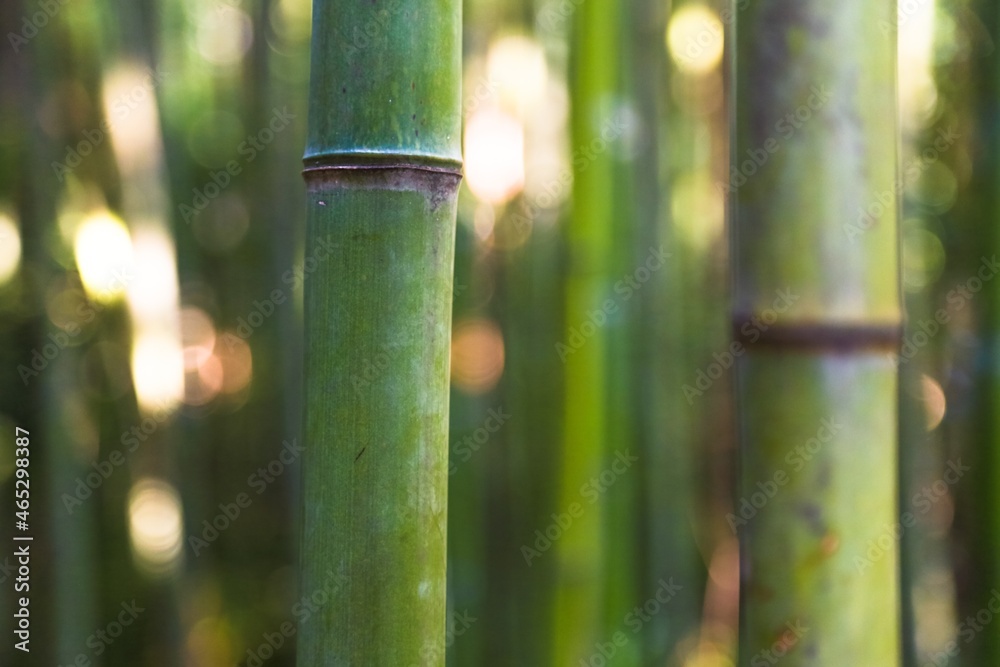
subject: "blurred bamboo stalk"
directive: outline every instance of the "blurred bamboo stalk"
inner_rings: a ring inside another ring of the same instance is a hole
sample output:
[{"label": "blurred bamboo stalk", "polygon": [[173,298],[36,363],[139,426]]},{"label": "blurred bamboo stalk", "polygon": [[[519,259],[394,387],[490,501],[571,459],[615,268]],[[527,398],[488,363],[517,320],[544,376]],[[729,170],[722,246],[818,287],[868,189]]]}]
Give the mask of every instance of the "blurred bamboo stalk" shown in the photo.
[{"label": "blurred bamboo stalk", "polygon": [[[896,32],[879,30],[879,23],[896,24],[896,3],[804,1],[792,13],[782,0],[763,0],[743,8],[736,26],[735,65],[735,146],[729,192],[734,194],[734,330],[736,342],[748,350],[737,362],[737,405],[742,454],[742,497],[753,503],[757,512],[741,511],[741,665],[755,665],[768,655],[782,655],[786,666],[823,664],[899,665],[898,542],[878,539],[897,522],[897,374],[886,354],[898,345],[900,325],[897,242]],[[876,554],[868,548],[872,541],[886,546]]]},{"label": "blurred bamboo stalk", "polygon": [[[70,515],[62,497],[87,470],[76,450],[73,435],[80,429],[73,419],[82,402],[76,369],[80,356],[78,349],[68,347],[48,363],[39,376],[26,375],[15,367],[36,369],[32,351],[42,351],[55,340],[68,340],[70,336],[52,323],[44,307],[46,291],[63,270],[52,256],[50,240],[57,226],[56,180],[49,161],[61,151],[58,143],[34,119],[55,82],[68,70],[65,60],[53,57],[49,40],[58,40],[56,35],[41,35],[30,49],[8,50],[0,58],[2,110],[6,117],[26,131],[13,146],[0,151],[0,199],[12,203],[20,222],[21,263],[14,321],[21,319],[7,350],[11,354],[8,381],[4,393],[4,412],[14,418],[15,425],[30,431],[29,533],[32,538],[30,570],[31,581],[21,583],[20,592],[30,595],[30,657],[14,647],[16,635],[14,570],[2,577],[10,593],[0,605],[5,617],[0,627],[10,640],[0,650],[0,664],[15,664],[33,659],[40,664],[56,664],[82,650],[99,617],[98,580],[95,563],[97,511],[94,501]],[[31,12],[28,2],[14,1],[0,7],[0,25],[15,26]],[[13,521],[6,520],[3,536],[8,545],[15,531]],[[17,565],[15,557],[5,556],[0,562]],[[8,487],[10,499],[15,497],[13,480]],[[12,427],[8,442],[14,444]],[[39,583],[46,582],[47,593]],[[12,501],[5,508],[15,509]]]},{"label": "blurred bamboo stalk", "polygon": [[[557,559],[553,665],[571,665],[590,658],[598,641],[605,641],[607,546],[605,540],[607,498],[596,495],[588,480],[597,478],[608,460],[608,339],[603,320],[592,321],[591,314],[602,310],[605,299],[609,298],[608,277],[612,264],[615,170],[607,138],[600,135],[612,125],[612,105],[618,90],[620,4],[613,0],[583,3],[573,15],[571,46],[571,145],[584,156],[573,161],[573,213],[566,227],[568,254],[565,300],[565,330],[557,349],[565,365],[562,459],[555,528],[541,528],[559,535],[555,544]],[[588,150],[598,140],[602,151]]]},{"label": "blurred bamboo stalk", "polygon": [[[321,0],[314,5],[310,127],[305,161],[309,203],[305,253],[329,253],[305,286],[306,407],[302,591],[306,594],[336,585],[335,603],[323,607],[299,636],[299,666],[310,667],[332,664],[384,665],[441,664],[445,651],[448,381],[456,202],[460,173],[461,4],[437,0],[377,5]],[[351,41],[361,28],[367,30],[365,43]]]},{"label": "blurred bamboo stalk", "polygon": [[639,292],[636,299],[635,358],[632,364],[637,431],[637,446],[646,465],[642,466],[641,497],[637,515],[642,517],[640,547],[636,565],[643,567],[639,593],[649,597],[661,586],[660,582],[674,580],[681,588],[643,630],[644,664],[663,665],[675,654],[678,643],[698,625],[700,606],[698,596],[703,578],[693,531],[696,485],[694,460],[693,409],[682,394],[690,334],[686,327],[690,309],[683,306],[691,277],[682,270],[681,261],[703,259],[685,247],[682,251],[669,213],[671,157],[677,153],[667,124],[670,80],[664,40],[670,8],[657,0],[634,0],[631,5],[631,51],[634,62],[628,87],[634,97],[643,140],[635,158],[633,188],[636,213],[635,256],[640,257],[654,247],[667,253],[666,263]]},{"label": "blurred bamboo stalk", "polygon": [[492,664],[546,664],[551,657],[555,559],[548,557],[535,560],[527,568],[520,547],[522,538],[547,523],[556,507],[557,492],[552,483],[558,468],[560,425],[559,411],[562,393],[561,361],[547,342],[562,334],[562,315],[557,306],[561,301],[560,228],[535,223],[526,245],[508,253],[504,268],[505,344],[507,361],[504,380],[504,407],[512,417],[500,435],[506,440],[503,454],[514,463],[504,490],[513,507],[511,543],[503,545],[505,552],[514,556],[510,563],[511,635],[499,639],[511,645],[508,662],[497,661]]},{"label": "blurred bamboo stalk", "polygon": [[603,296],[588,314],[603,310],[607,323],[598,325],[606,329],[606,360],[604,457],[597,487],[605,508],[604,542],[605,546],[604,581],[606,588],[601,632],[589,652],[590,656],[611,653],[609,664],[623,667],[643,665],[643,628],[661,620],[651,615],[638,615],[632,612],[651,598],[657,585],[646,591],[643,567],[641,508],[643,472],[650,464],[650,451],[646,449],[638,402],[650,389],[637,381],[641,374],[638,353],[642,332],[641,303],[644,293],[656,291],[653,287],[666,262],[661,246],[643,244],[643,221],[635,197],[637,172],[634,141],[647,130],[636,111],[636,92],[632,87],[636,72],[636,54],[628,47],[636,42],[631,19],[631,4],[625,1],[617,6],[618,18],[612,27],[619,50],[615,59],[614,95],[599,101],[598,113],[610,115],[602,139],[612,134],[614,138],[606,142],[612,170],[608,193],[612,214],[602,222],[611,234],[604,251],[608,268],[602,285]]},{"label": "blurred bamboo stalk", "polygon": [[[954,490],[957,504],[954,528],[958,609],[955,643],[943,649],[953,656],[955,647],[962,653],[957,659],[963,665],[1000,664],[1000,623],[982,623],[983,611],[993,608],[1000,586],[1000,410],[1000,282],[996,278],[996,258],[1000,253],[1000,134],[997,130],[997,119],[1000,114],[1000,6],[986,0],[952,0],[942,6],[957,29],[950,36],[955,54],[937,75],[944,113],[940,129],[954,134],[960,144],[941,156],[957,176],[960,184],[953,213],[949,215],[948,228],[954,230],[948,257],[950,287],[958,286],[959,301],[970,298],[971,318],[958,317],[949,326],[956,362],[948,392],[948,430],[957,436],[958,445],[952,453],[962,455],[970,469],[969,480]],[[953,289],[946,299],[951,310],[957,293]]]},{"label": "blurred bamboo stalk", "polygon": [[[490,638],[486,618],[492,608],[488,601],[489,573],[483,565],[486,561],[486,537],[483,528],[488,522],[486,493],[487,479],[492,472],[485,456],[458,450],[457,444],[467,434],[480,426],[482,412],[488,408],[483,396],[469,394],[452,384],[449,416],[448,561],[448,608],[459,613],[467,612],[481,621],[474,624],[448,647],[448,665],[489,664],[486,645]],[[454,298],[453,317],[455,322],[478,316],[484,293],[488,293],[490,288],[488,276],[480,268],[481,254],[476,237],[469,225],[459,224],[456,231]]]}]

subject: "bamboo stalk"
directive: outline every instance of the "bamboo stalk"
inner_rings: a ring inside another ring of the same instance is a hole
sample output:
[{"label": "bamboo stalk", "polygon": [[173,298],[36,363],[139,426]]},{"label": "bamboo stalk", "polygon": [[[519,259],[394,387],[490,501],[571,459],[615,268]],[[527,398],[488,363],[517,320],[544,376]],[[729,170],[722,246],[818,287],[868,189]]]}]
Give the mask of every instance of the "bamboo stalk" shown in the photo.
[{"label": "bamboo stalk", "polygon": [[[656,247],[642,244],[641,237],[640,208],[635,200],[637,170],[633,159],[624,160],[619,153],[629,139],[622,135],[609,143],[607,150],[612,167],[612,177],[604,196],[609,197],[613,214],[599,222],[608,230],[611,239],[603,250],[607,264],[602,289],[604,297],[601,308],[607,311],[605,358],[606,370],[604,392],[605,425],[602,470],[607,470],[620,454],[634,456],[643,468],[649,464],[651,452],[643,447],[644,429],[640,421],[639,403],[648,388],[636,382],[642,370],[638,363],[641,297],[646,290],[655,291],[654,286],[636,279],[637,268],[642,267],[642,278],[655,283],[657,272],[645,267]],[[602,491],[605,525],[604,593],[602,629],[597,639],[602,642],[618,640],[609,662],[620,667],[643,664],[643,638],[625,619],[636,619],[633,609],[647,600],[651,593],[645,586],[641,561],[643,555],[641,522],[642,475],[639,470],[616,467],[611,472],[623,471]],[[629,47],[637,39],[631,29],[631,3],[623,2],[617,6],[618,19],[610,25],[618,50],[612,59],[614,100],[634,102],[632,74],[636,71],[635,55]],[[613,109],[623,134],[625,118],[618,109]],[[613,312],[606,307],[609,296],[615,304]],[[590,654],[601,651],[592,644]],[[635,289],[626,281],[621,282],[626,275]],[[609,100],[605,97],[602,105],[609,106]]]},{"label": "bamboo stalk", "polygon": [[516,465],[507,484],[507,493],[515,507],[513,544],[504,545],[505,551],[515,553],[516,560],[510,564],[513,602],[511,635],[504,638],[512,645],[508,663],[497,660],[492,664],[546,664],[551,657],[553,582],[556,571],[554,558],[537,558],[528,569],[519,549],[521,536],[550,521],[557,489],[551,481],[556,478],[559,450],[551,444],[559,442],[562,387],[561,363],[546,341],[555,339],[562,333],[562,314],[556,305],[560,303],[561,281],[559,255],[562,249],[559,228],[535,225],[525,246],[508,253],[504,267],[504,309],[508,317],[505,330],[506,363],[504,404],[511,415],[509,425],[505,424],[501,442]]},{"label": "bamboo stalk", "polygon": [[[898,548],[894,537],[878,539],[899,522],[896,493],[897,375],[886,354],[898,344],[901,317],[898,286],[896,172],[895,34],[880,31],[879,23],[896,24],[896,3],[804,1],[792,8],[781,0],[762,0],[741,10],[736,27],[736,95],[734,175],[734,332],[747,353],[740,356],[737,373],[738,421],[742,452],[742,496],[762,505],[741,527],[741,665],[756,665],[769,655],[782,655],[782,665],[899,665]],[[859,210],[872,210],[871,218],[859,218]],[[882,551],[869,550],[874,539]]]},{"label": "bamboo stalk", "polygon": [[[997,110],[1000,105],[1000,69],[995,48],[1000,38],[1000,6],[985,0],[954,0],[942,4],[958,26],[953,44],[967,50],[968,58],[956,57],[937,72],[944,113],[937,134],[953,133],[959,144],[940,155],[960,181],[955,208],[944,217],[945,229],[954,230],[949,239],[947,298],[942,300],[955,315],[949,323],[954,363],[951,386],[946,387],[948,403],[947,429],[958,443],[957,452],[969,467],[968,480],[950,490],[956,497],[955,525],[951,533],[960,546],[951,552],[956,557],[957,627],[954,635],[955,645],[941,648],[952,653],[955,647],[962,653],[952,661],[965,665],[997,664],[1000,659],[1000,623],[982,624],[976,617],[983,618],[1000,587],[1000,473],[1000,421],[997,409],[1000,393],[997,358],[1000,353],[1000,285],[995,275],[995,259],[1000,253],[1000,231],[996,222],[1000,211],[1000,195],[998,191],[1000,135],[996,131]],[[958,316],[954,301],[956,293],[969,300],[970,318]]]},{"label": "bamboo stalk", "polygon": [[[568,262],[565,293],[566,307],[564,343],[573,346],[564,351],[564,415],[560,489],[556,504],[560,513],[584,510],[557,542],[557,578],[556,582],[553,664],[566,665],[589,659],[598,641],[605,641],[606,561],[604,528],[606,524],[607,498],[582,501],[581,486],[600,474],[606,458],[608,420],[607,409],[607,332],[588,321],[588,313],[601,307],[608,294],[606,282],[610,267],[609,249],[613,247],[614,191],[614,161],[607,148],[574,162],[573,213],[567,226]],[[617,93],[618,2],[584,2],[573,16],[571,91],[571,141],[576,150],[585,149],[600,135],[602,121],[608,120],[606,103]],[[581,344],[579,331],[586,323],[589,335]]]},{"label": "bamboo stalk", "polygon": [[340,578],[339,593],[301,630],[298,664],[305,667],[335,664],[374,665],[442,664],[444,657],[449,342],[450,338],[455,215],[460,171],[461,6],[456,1],[418,0],[377,4],[318,0],[314,9],[310,121],[305,174],[308,189],[307,254],[330,253],[305,283],[306,403],[302,592],[308,596]]},{"label": "bamboo stalk", "polygon": [[691,310],[683,305],[686,292],[697,293],[704,308],[703,290],[691,290],[691,274],[681,268],[681,260],[696,261],[698,252],[680,251],[681,244],[669,212],[669,176],[671,167],[682,160],[666,121],[673,115],[667,108],[669,75],[664,39],[670,7],[657,0],[634,0],[630,4],[631,51],[634,62],[630,83],[646,144],[637,156],[634,174],[638,258],[652,248],[664,248],[670,257],[636,296],[639,324],[635,329],[636,347],[634,371],[638,447],[645,464],[641,473],[642,561],[643,571],[638,602],[658,589],[661,581],[673,579],[683,587],[642,629],[645,664],[666,665],[680,641],[698,624],[700,605],[697,595],[704,577],[693,533],[694,495],[696,467],[693,460],[694,408],[683,396],[684,370],[689,335],[684,329]]}]

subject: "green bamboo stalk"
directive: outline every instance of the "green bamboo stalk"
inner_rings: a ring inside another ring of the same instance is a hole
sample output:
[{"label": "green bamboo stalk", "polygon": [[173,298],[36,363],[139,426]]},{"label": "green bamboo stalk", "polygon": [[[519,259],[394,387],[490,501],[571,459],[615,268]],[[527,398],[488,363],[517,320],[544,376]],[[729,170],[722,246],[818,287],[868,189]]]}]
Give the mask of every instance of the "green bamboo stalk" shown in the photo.
[{"label": "green bamboo stalk", "polygon": [[[739,359],[737,375],[738,421],[742,455],[742,498],[770,497],[742,529],[741,665],[757,665],[769,655],[782,655],[782,665],[899,665],[898,549],[892,528],[899,520],[896,495],[897,375],[886,354],[898,344],[901,315],[898,283],[896,177],[896,37],[877,26],[896,24],[896,2],[805,0],[792,10],[781,0],[750,3],[736,20],[736,99],[734,167],[745,176],[729,181],[734,193],[734,325],[737,341],[748,350]],[[858,216],[873,203],[871,223]],[[872,540],[882,551],[869,550]]]},{"label": "green bamboo stalk", "polygon": [[634,373],[639,452],[645,464],[642,470],[642,563],[644,570],[640,594],[648,598],[660,587],[660,581],[673,579],[683,588],[642,630],[645,664],[666,665],[679,643],[698,623],[700,610],[697,596],[704,578],[693,533],[695,475],[692,419],[693,408],[683,396],[685,350],[685,322],[691,310],[683,305],[686,292],[698,293],[701,303],[704,290],[693,291],[683,282],[692,278],[680,268],[682,258],[690,261],[698,255],[680,247],[669,213],[669,173],[673,163],[685,159],[678,152],[666,122],[670,115],[666,107],[669,78],[664,38],[670,7],[657,0],[632,0],[631,5],[631,49],[634,62],[630,84],[646,142],[636,159],[634,189],[637,220],[637,254],[662,246],[670,255],[666,266],[656,273],[636,296],[640,326],[636,327],[636,357]]},{"label": "green bamboo stalk", "polygon": [[505,553],[514,553],[515,559],[508,564],[512,616],[509,636],[500,638],[511,645],[507,661],[495,660],[491,664],[543,665],[551,659],[555,558],[539,558],[527,569],[520,550],[521,539],[549,521],[555,508],[556,487],[552,482],[557,474],[559,450],[551,444],[559,441],[562,387],[561,362],[546,342],[562,334],[562,313],[556,305],[560,303],[561,281],[559,255],[562,249],[559,227],[535,225],[526,244],[506,255],[501,282],[505,325],[504,407],[512,416],[499,434],[503,452],[514,463],[505,490],[513,509],[511,543],[502,545]]},{"label": "green bamboo stalk", "polygon": [[[921,387],[919,369],[915,362],[899,366],[899,440],[900,444],[899,481],[899,495],[900,507],[904,511],[911,498],[920,491],[919,465],[921,461],[920,450],[926,450],[928,436],[925,431],[926,416],[918,393]],[[905,532],[900,539],[900,581],[902,666],[907,667],[918,667],[920,663],[917,656],[917,635],[915,623],[914,593],[927,553],[925,536],[920,534],[916,528]],[[908,314],[912,316],[914,311],[908,308]]]},{"label": "green bamboo stalk", "polygon": [[302,591],[307,596],[339,580],[338,594],[301,630],[299,666],[442,664],[445,650],[448,385],[455,219],[460,168],[461,5],[450,0],[417,0],[379,4],[317,0],[314,10],[310,119],[305,174],[308,190],[307,253],[330,253],[305,284],[306,385]]},{"label": "green bamboo stalk", "polygon": [[[641,296],[656,280],[658,271],[651,271],[643,266],[657,249],[641,242],[639,211],[635,198],[637,183],[634,159],[625,159],[621,154],[630,137],[620,136],[606,148],[613,168],[608,193],[613,214],[600,222],[610,231],[612,240],[603,250],[607,263],[601,304],[611,298],[616,306],[604,327],[606,331],[605,421],[603,470],[607,470],[620,453],[635,456],[640,463],[640,470],[626,469],[603,492],[602,501],[605,507],[604,611],[598,642],[618,641],[608,663],[617,667],[628,667],[642,664],[643,639],[625,619],[636,618],[633,609],[649,599],[656,587],[646,590],[641,563],[641,525],[639,521],[642,475],[640,471],[649,463],[649,452],[642,448],[644,434],[640,425],[639,400],[650,389],[636,382],[642,371],[637,358],[640,329]],[[635,72],[634,53],[627,46],[635,40],[630,19],[631,4],[624,1],[616,9],[620,17],[611,25],[618,50],[613,59],[615,102],[635,108],[632,76]],[[623,276],[628,276],[637,287],[626,294],[621,293]],[[636,283],[635,272],[639,266],[650,273],[641,275],[649,282]],[[624,123],[621,108],[612,108],[619,123]],[[611,103],[606,97],[602,104],[606,107]],[[596,648],[592,645],[588,654],[593,655]],[[621,135],[627,131],[622,124]]]},{"label": "green bamboo stalk", "polygon": [[[952,375],[971,379],[966,389],[956,382],[948,390],[948,430],[959,441],[959,451],[971,469],[968,480],[953,490],[957,500],[954,535],[963,548],[957,549],[956,574],[959,629],[954,638],[961,655],[953,661],[962,665],[985,665],[1000,662],[1000,623],[980,624],[975,617],[990,606],[1000,586],[1000,453],[1000,419],[996,407],[1000,398],[1000,284],[987,262],[1000,254],[1000,192],[997,185],[1000,180],[1000,138],[995,127],[1000,103],[1000,69],[996,49],[1000,41],[1000,7],[985,0],[954,0],[944,4],[957,25],[954,46],[961,48],[968,57],[955,59],[938,71],[938,86],[947,112],[941,119],[940,130],[956,129],[959,145],[943,154],[942,159],[961,178],[956,205],[946,218],[946,228],[954,230],[948,257],[949,275],[948,288],[970,285],[969,280],[981,280],[982,289],[972,293],[970,318],[955,317],[949,325],[956,352],[956,367]],[[962,630],[976,630],[971,642]],[[948,308],[955,307],[950,294]]]},{"label": "green bamboo stalk", "polygon": [[[453,386],[450,398],[450,439],[448,525],[448,607],[460,613],[467,610],[478,621],[448,647],[447,663],[456,665],[485,664],[486,614],[490,607],[487,601],[487,573],[482,564],[486,562],[486,542],[483,527],[487,522],[485,488],[490,472],[484,456],[478,454],[465,461],[463,456],[456,455],[457,442],[468,433],[481,425],[482,414],[486,409],[481,396],[472,396]],[[453,318],[457,320],[479,314],[479,306],[483,300],[484,280],[483,271],[477,270],[477,245],[475,235],[469,224],[458,224],[456,232],[455,267],[455,286]]]},{"label": "green bamboo stalk", "polygon": [[[15,367],[31,367],[31,353],[62,332],[46,316],[43,308],[25,307],[45,304],[46,291],[61,274],[50,247],[57,220],[56,182],[49,162],[63,146],[30,120],[30,109],[42,103],[46,94],[57,81],[83,78],[78,69],[70,66],[71,56],[52,45],[71,36],[64,24],[56,24],[17,54],[12,50],[0,57],[0,112],[27,131],[0,153],[0,200],[16,208],[23,250],[21,275],[4,287],[5,362],[10,374],[0,395],[0,410],[5,415],[4,428],[13,433],[15,425],[30,430],[29,533],[44,550],[32,546],[31,583],[48,582],[49,594],[39,594],[37,585],[31,585],[31,654],[16,650],[14,574],[3,577],[11,592],[0,605],[4,618],[0,628],[6,636],[15,638],[0,649],[0,663],[56,664],[82,650],[99,617],[98,584],[94,530],[97,523],[96,501],[69,516],[60,496],[87,470],[76,454],[73,437],[80,429],[71,412],[79,406],[79,348],[67,347],[37,376],[29,376],[25,385]],[[14,26],[31,13],[29,2],[11,2],[0,8],[0,24]],[[6,521],[2,536],[7,543],[18,533],[11,519]],[[3,486],[8,498],[14,498],[14,475]],[[5,564],[17,564],[8,556]]]},{"label": "green bamboo stalk", "polygon": [[[561,513],[571,513],[574,507],[585,508],[557,543],[558,569],[556,585],[553,664],[570,665],[589,658],[596,642],[605,641],[605,556],[604,535],[606,498],[593,503],[581,497],[580,486],[600,474],[606,458],[607,408],[607,335],[599,326],[581,345],[573,340],[572,331],[581,329],[591,310],[600,309],[608,293],[606,281],[610,266],[608,251],[614,244],[611,221],[614,217],[614,168],[612,154],[606,149],[583,160],[574,160],[573,214],[567,226],[569,260],[566,282],[566,331],[563,344],[573,345],[573,351],[565,355],[565,396],[561,481],[557,507]],[[610,120],[607,104],[617,92],[616,54],[618,50],[619,7],[617,1],[585,2],[576,9],[573,22],[571,89],[572,98],[571,135],[573,147],[585,148],[600,135],[602,121]]]},{"label": "green bamboo stalk", "polygon": [[[901,631],[902,667],[923,667],[927,657],[921,657],[921,648],[929,648],[918,624],[921,590],[930,575],[936,575],[948,568],[955,535],[937,531],[924,511],[931,509],[923,503],[925,489],[932,488],[947,470],[946,460],[951,442],[962,439],[946,433],[944,424],[928,431],[928,418],[930,414],[924,393],[923,376],[946,378],[952,361],[947,359],[945,327],[935,324],[936,313],[946,302],[946,293],[952,287],[950,281],[942,280],[916,289],[906,289],[904,295],[906,321],[903,331],[903,344],[899,353],[899,499],[901,516],[917,514],[917,523],[900,536]],[[922,153],[929,150],[936,154],[941,146],[939,128],[955,126],[950,113],[942,112],[934,124],[923,127],[912,135],[902,134],[901,165],[905,188],[901,204],[901,239],[915,232],[934,233],[941,229],[936,215],[926,205],[927,195],[937,185],[907,177],[908,169],[922,159]],[[913,245],[903,241],[903,267],[910,263]],[[952,488],[951,492],[957,494],[969,485],[962,483],[961,487]],[[940,88],[943,112],[947,95]],[[928,249],[920,248],[921,260]],[[941,156],[944,160],[951,154],[950,150]]]}]

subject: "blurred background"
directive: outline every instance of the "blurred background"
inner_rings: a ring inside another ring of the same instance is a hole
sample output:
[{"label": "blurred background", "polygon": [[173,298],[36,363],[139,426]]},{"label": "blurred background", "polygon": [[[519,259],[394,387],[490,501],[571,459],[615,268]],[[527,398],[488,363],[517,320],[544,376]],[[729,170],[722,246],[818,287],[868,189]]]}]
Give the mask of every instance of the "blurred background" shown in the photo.
[{"label": "blurred background", "polygon": [[[301,425],[302,287],[318,259],[303,256],[304,190],[300,170],[306,130],[310,0],[5,0],[0,7],[0,343],[0,495],[15,497],[14,428],[28,429],[31,443],[32,654],[24,657],[4,639],[2,665],[291,666],[296,631],[327,598],[301,597],[296,585]],[[581,0],[465,0],[464,179],[459,203],[452,355],[448,665],[541,665],[587,610],[580,588],[599,596],[609,639],[619,630],[631,638],[619,664],[725,667],[734,665],[738,604],[735,474],[724,182],[730,181],[726,37],[746,0],[732,4],[678,0],[614,0],[614,20],[583,41],[574,32]],[[983,149],[997,126],[996,8],[960,0],[900,2],[899,36],[903,282],[910,323],[901,356],[901,502],[917,519],[902,537],[905,635],[912,664],[924,664],[957,634],[965,589],[983,586],[976,563],[997,560],[975,537],[1000,509],[982,501],[990,483],[978,473],[941,485],[950,461],[988,457],[989,420],[973,399],[980,369],[997,364],[992,350],[1000,285],[970,288],[997,221],[991,193],[1000,181],[999,157]],[[592,312],[575,306],[585,278],[570,270],[566,247],[586,237],[614,306]],[[0,549],[0,636],[13,632],[13,547]],[[597,451],[620,463],[578,486]],[[993,666],[1000,658],[971,648],[961,663]],[[950,321],[932,333],[917,326],[943,307]],[[595,82],[579,62],[598,63],[612,73]],[[18,533],[5,508],[0,543]],[[575,501],[585,509],[581,517],[565,515]],[[371,30],[386,10],[373,5]]]}]

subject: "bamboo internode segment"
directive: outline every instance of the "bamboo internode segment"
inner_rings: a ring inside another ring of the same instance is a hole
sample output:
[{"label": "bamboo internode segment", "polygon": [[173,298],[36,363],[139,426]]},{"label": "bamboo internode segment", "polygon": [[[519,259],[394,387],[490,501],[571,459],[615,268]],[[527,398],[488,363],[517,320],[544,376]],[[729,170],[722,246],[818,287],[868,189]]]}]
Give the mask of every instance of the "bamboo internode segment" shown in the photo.
[{"label": "bamboo internode segment", "polygon": [[461,3],[444,0],[374,0],[367,2],[328,0],[315,3],[314,13],[309,132],[305,158],[343,156],[383,154],[402,155],[408,162],[422,158],[461,161]]}]

